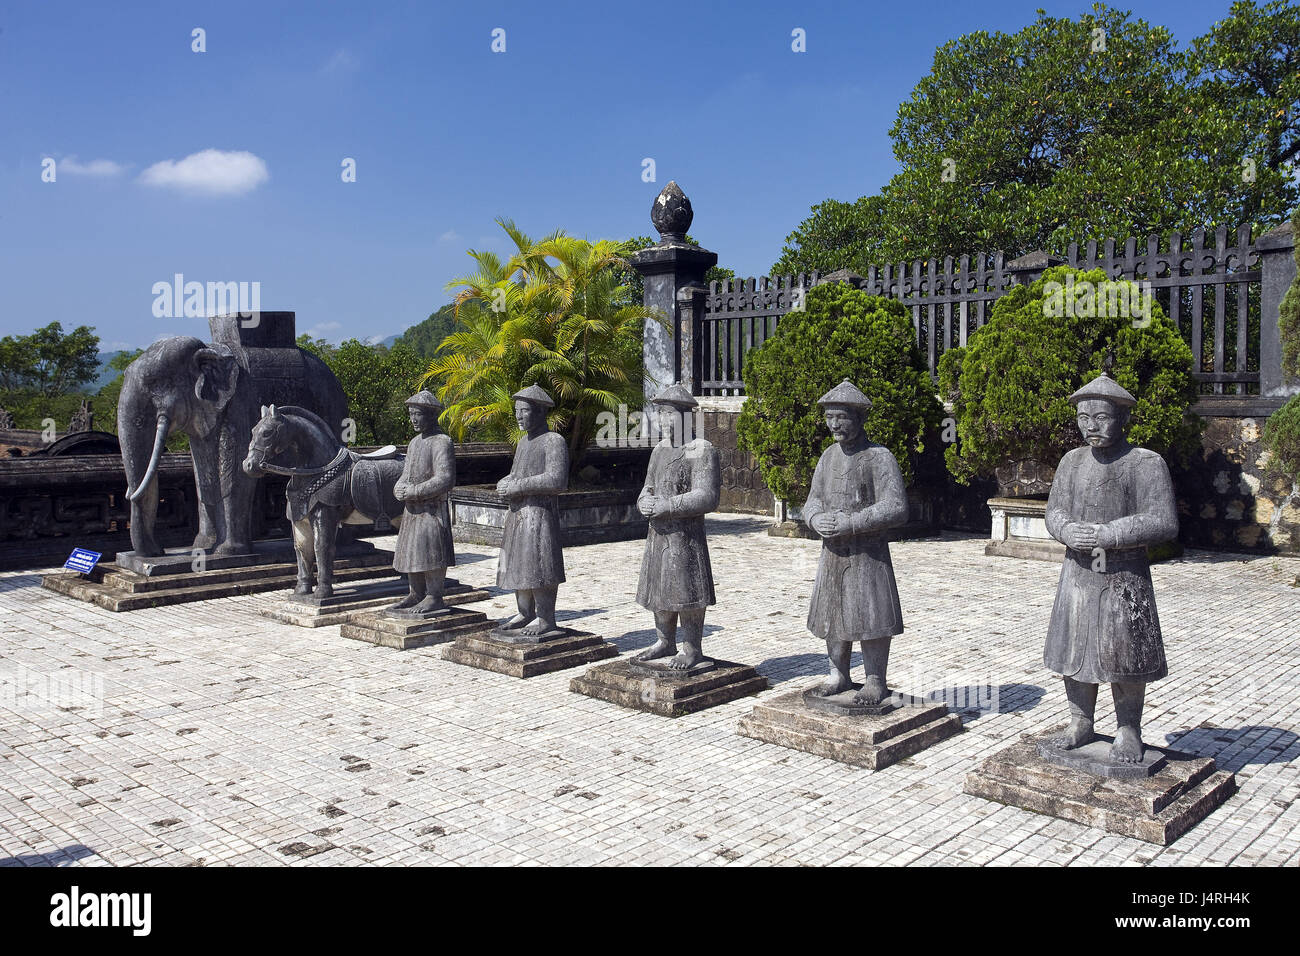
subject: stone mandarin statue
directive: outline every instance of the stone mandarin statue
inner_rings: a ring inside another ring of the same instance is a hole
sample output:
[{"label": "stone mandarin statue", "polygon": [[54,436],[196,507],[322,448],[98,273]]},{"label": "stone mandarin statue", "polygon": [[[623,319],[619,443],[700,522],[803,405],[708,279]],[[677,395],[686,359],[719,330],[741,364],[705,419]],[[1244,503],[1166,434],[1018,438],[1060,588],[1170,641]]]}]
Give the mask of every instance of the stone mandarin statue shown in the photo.
[{"label": "stone mandarin statue", "polygon": [[567,487],[569,463],[568,448],[562,436],[549,430],[545,414],[555,403],[545,391],[535,385],[513,394],[516,422],[523,433],[516,447],[510,474],[497,483],[497,491],[509,501],[498,565],[497,587],[516,591],[518,613],[501,626],[500,631],[516,631],[521,635],[540,636],[557,630],[555,608],[558,587],[565,579],[559,520],[558,494]]},{"label": "stone mandarin statue", "polygon": [[[701,437],[685,443],[686,421],[699,403],[682,385],[676,384],[654,397],[653,404],[661,440],[652,451],[644,486],[638,498],[638,509],[650,520],[637,594],[637,603],[654,613],[657,641],[633,659],[644,663],[653,661],[666,670],[685,671],[706,663],[702,650],[703,627],[707,607],[717,603],[703,517],[719,507],[720,473],[717,450]],[[679,653],[676,639],[680,622],[683,648]]]},{"label": "stone mandarin statue", "polygon": [[406,401],[412,426],[419,432],[408,445],[403,470],[394,490],[394,496],[404,504],[393,562],[394,569],[407,574],[410,594],[387,610],[408,615],[430,614],[445,609],[443,594],[447,567],[456,565],[448,501],[456,476],[453,442],[438,426],[438,417],[443,407],[432,393],[425,389]]},{"label": "stone mandarin statue", "polygon": [[869,440],[862,427],[872,402],[847,379],[818,400],[835,443],[822,454],[814,472],[810,493],[802,511],[805,520],[824,539],[810,605],[808,629],[825,640],[831,673],[819,689],[823,696],[834,696],[851,689],[850,662],[853,641],[860,642],[866,680],[854,698],[855,704],[878,705],[888,697],[887,666],[892,637],[905,629],[885,531],[906,523],[908,507],[901,470],[889,449]]},{"label": "stone mandarin statue", "polygon": [[1109,756],[1116,763],[1141,763],[1144,751],[1140,730],[1146,684],[1168,675],[1146,551],[1146,547],[1176,538],[1178,523],[1174,492],[1166,463],[1157,453],[1130,445],[1124,436],[1135,397],[1103,373],[1070,396],[1086,446],[1067,452],[1056,471],[1045,515],[1048,532],[1067,547],[1044,651],[1044,665],[1063,677],[1071,715],[1070,726],[1057,744],[1070,750],[1094,741],[1094,715],[1099,683],[1111,683],[1118,728]]}]

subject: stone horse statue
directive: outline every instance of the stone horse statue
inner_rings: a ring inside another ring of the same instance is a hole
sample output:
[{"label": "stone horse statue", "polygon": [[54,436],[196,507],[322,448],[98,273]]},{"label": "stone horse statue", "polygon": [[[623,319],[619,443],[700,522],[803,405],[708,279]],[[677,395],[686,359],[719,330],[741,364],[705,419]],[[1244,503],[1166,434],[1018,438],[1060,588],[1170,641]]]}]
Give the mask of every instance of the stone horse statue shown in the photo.
[{"label": "stone horse statue", "polygon": [[320,417],[303,407],[270,405],[253,429],[247,457],[241,468],[253,478],[269,473],[289,476],[286,514],[291,524],[297,560],[297,583],[293,593],[324,598],[331,596],[337,531],[341,524],[367,524],[374,520],[380,528],[399,525],[404,506],[394,497],[394,488],[403,470],[404,458],[392,445],[365,456],[349,450]]}]

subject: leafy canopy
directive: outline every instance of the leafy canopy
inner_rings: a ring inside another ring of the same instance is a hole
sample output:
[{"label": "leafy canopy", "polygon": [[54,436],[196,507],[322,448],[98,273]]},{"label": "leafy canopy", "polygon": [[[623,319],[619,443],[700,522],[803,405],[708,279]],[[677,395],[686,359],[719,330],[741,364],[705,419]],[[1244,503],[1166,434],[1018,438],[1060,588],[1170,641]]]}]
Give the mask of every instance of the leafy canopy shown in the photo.
[{"label": "leafy canopy", "polygon": [[816,400],[847,377],[874,402],[864,425],[869,438],[891,449],[910,483],[915,457],[924,449],[924,439],[937,428],[943,411],[934,395],[925,360],[915,343],[915,334],[907,309],[897,300],[869,295],[845,283],[827,283],[808,290],[804,310],[783,314],[774,336],[747,354],[742,374],[748,396],[736,425],[740,444],[755,454],[766,486],[778,497],[797,503],[806,500],[817,459],[832,441]]},{"label": "leafy canopy", "polygon": [[901,170],[878,194],[849,203],[828,198],[790,235],[772,274],[850,267],[865,274],[869,265],[1003,250],[1010,258],[1036,249],[1062,251],[1071,242],[1158,234],[1220,223],[1254,223],[1257,232],[1280,221],[1300,196],[1295,174],[1300,142],[1300,6],[1275,0],[1260,7],[1251,2],[1234,3],[1230,16],[1180,52],[1168,30],[1100,4],[1074,21],[1039,12],[1037,20],[1013,34],[977,30],[938,47],[930,70],[900,107],[890,134]]},{"label": "leafy canopy", "polygon": [[[1197,396],[1190,349],[1155,301],[1149,301],[1150,316],[1094,315],[1095,309],[1053,309],[1050,282],[1081,292],[1112,286],[1103,270],[1084,272],[1060,265],[1049,269],[1032,286],[1016,286],[995,302],[989,321],[972,334],[967,347],[947,350],[939,365],[939,391],[952,402],[958,442],[945,448],[945,461],[956,480],[967,484],[974,475],[989,475],[1003,463],[1029,458],[1054,466],[1066,452],[1080,444],[1074,409],[1068,402],[1069,395],[1100,373],[1112,353],[1114,364],[1109,374],[1139,400],[1132,410],[1128,436],[1135,445],[1184,458],[1199,441],[1200,421],[1187,413]],[[1137,284],[1121,281],[1113,285],[1138,292]]]},{"label": "leafy canopy", "polygon": [[445,338],[427,368],[424,381],[435,385],[447,407],[441,418],[455,439],[518,440],[511,395],[535,383],[548,392],[556,403],[548,416],[551,426],[567,438],[573,469],[578,469],[583,450],[595,434],[598,413],[617,410],[619,406],[640,407],[643,393],[642,327],[647,318],[663,321],[638,302],[633,303],[618,276],[628,265],[619,254],[619,244],[608,240],[591,242],[556,231],[535,241],[509,220],[497,220],[517,248],[505,263],[492,252],[469,250],[478,270],[449,283],[448,290],[457,290],[455,301],[458,330]]}]

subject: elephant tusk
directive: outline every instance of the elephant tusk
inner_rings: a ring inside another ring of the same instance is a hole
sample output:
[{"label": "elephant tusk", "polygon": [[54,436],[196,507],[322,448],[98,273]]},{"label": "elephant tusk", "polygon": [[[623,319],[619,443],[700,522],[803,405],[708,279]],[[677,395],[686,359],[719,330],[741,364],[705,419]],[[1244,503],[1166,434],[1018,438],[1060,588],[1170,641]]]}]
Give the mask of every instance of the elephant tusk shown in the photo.
[{"label": "elephant tusk", "polygon": [[145,474],[135,489],[127,494],[128,500],[135,501],[146,491],[155,478],[167,437],[170,423],[169,418],[166,414],[159,414],[157,422],[157,429],[150,462]]}]

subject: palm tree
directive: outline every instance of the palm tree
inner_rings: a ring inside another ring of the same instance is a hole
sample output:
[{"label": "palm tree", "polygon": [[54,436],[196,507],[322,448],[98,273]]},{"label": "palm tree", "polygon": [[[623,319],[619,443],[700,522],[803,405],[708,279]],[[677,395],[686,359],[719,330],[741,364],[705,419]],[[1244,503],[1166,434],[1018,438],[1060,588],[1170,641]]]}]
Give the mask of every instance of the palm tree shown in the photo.
[{"label": "palm tree", "polygon": [[492,253],[469,251],[479,269],[448,284],[448,290],[456,290],[457,321],[465,328],[444,340],[424,379],[443,381],[439,395],[448,406],[443,419],[452,435],[462,440],[471,431],[485,438],[517,438],[510,394],[535,383],[548,391],[557,402],[548,418],[552,427],[566,436],[575,473],[602,411],[616,412],[620,405],[640,407],[642,395],[641,329],[646,318],[662,319],[642,305],[626,305],[626,287],[618,284],[617,271],[628,266],[617,254],[617,243],[605,240],[592,243],[557,231],[535,243],[509,220],[497,220],[518,249],[505,264]]}]

